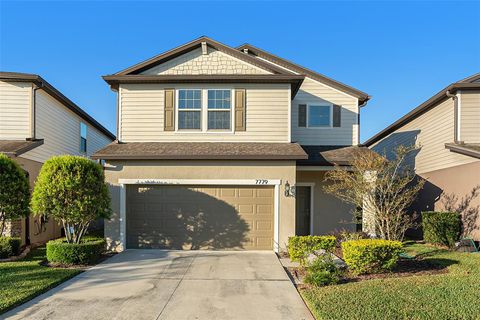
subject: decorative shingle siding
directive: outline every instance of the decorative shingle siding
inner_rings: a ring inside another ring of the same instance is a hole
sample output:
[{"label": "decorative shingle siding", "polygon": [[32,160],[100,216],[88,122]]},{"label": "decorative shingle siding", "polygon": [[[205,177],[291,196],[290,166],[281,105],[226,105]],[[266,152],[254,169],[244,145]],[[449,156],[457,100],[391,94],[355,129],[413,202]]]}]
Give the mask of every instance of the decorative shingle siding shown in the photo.
[{"label": "decorative shingle siding", "polygon": [[208,54],[203,55],[201,49],[199,48],[145,71],[141,74],[152,75],[195,75],[218,74],[271,74],[270,72],[244,62],[216,50],[209,48],[208,50]]}]

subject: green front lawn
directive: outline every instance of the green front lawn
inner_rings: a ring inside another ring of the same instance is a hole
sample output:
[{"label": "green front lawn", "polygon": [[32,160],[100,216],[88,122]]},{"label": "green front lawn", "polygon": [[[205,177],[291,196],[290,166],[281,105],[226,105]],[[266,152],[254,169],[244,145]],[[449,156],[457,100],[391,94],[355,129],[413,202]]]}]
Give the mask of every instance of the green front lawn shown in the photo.
[{"label": "green front lawn", "polygon": [[43,266],[39,263],[46,260],[46,250],[44,246],[33,250],[23,259],[13,262],[0,263],[0,314],[22,303],[31,299],[36,296],[61,283],[81,272],[80,270],[71,269],[53,268]]},{"label": "green front lawn", "polygon": [[480,319],[480,254],[458,253],[441,250],[425,245],[411,244],[406,246],[407,253],[413,256],[420,255],[433,263],[448,266],[448,273],[441,274],[367,280],[363,281],[317,288],[307,288],[299,290],[317,319],[433,319],[437,320],[446,319]]}]

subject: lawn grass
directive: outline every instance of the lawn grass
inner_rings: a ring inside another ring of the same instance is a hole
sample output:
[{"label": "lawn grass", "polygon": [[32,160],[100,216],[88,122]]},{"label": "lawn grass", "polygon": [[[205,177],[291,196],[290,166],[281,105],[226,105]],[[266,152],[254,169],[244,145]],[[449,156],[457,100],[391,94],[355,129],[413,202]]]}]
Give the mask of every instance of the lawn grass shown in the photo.
[{"label": "lawn grass", "polygon": [[41,247],[31,251],[24,259],[13,262],[8,262],[0,263],[0,314],[31,299],[36,296],[61,283],[81,272],[80,270],[70,269],[52,268],[40,265],[40,263],[46,260],[46,247]]},{"label": "lawn grass", "polygon": [[447,266],[448,273],[397,278],[376,279],[317,288],[307,288],[299,290],[317,319],[427,319],[480,319],[480,254],[475,254],[451,252],[426,245],[416,244],[406,244],[406,253],[413,256],[419,255],[433,263]]}]

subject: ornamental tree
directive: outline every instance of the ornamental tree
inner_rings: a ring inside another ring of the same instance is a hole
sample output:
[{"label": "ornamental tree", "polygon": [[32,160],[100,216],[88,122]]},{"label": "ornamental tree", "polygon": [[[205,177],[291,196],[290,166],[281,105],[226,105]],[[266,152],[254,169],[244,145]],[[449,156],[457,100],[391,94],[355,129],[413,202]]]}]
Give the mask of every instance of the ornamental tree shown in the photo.
[{"label": "ornamental tree", "polygon": [[3,154],[0,154],[0,236],[3,235],[7,220],[13,220],[28,216],[29,214],[29,208],[30,192],[28,179],[23,169],[13,160]]},{"label": "ornamental tree", "polygon": [[100,165],[84,157],[63,155],[52,157],[44,163],[36,182],[31,203],[32,210],[35,215],[44,215],[62,222],[65,232],[67,243],[79,243],[91,223],[100,218],[109,218],[111,214],[110,199],[107,185],[104,180],[103,170]]},{"label": "ornamental tree", "polygon": [[416,226],[416,215],[409,214],[407,210],[416,198],[417,194],[423,187],[424,181],[418,178],[410,166],[411,155],[419,149],[412,147],[399,146],[393,153],[390,160],[374,152],[357,152],[351,161],[351,170],[347,170],[337,167],[333,170],[326,173],[326,180],[331,183],[323,187],[325,191],[356,207],[355,218],[369,223],[369,228],[382,239],[402,241],[407,230]]}]

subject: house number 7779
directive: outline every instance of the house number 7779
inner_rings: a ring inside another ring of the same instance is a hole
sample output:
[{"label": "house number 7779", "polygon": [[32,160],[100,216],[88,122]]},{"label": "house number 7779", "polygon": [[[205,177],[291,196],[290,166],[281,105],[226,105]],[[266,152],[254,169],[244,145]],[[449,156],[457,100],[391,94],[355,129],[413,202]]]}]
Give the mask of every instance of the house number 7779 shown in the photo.
[{"label": "house number 7779", "polygon": [[257,185],[266,185],[268,184],[268,180],[261,179],[257,179],[256,182]]}]

